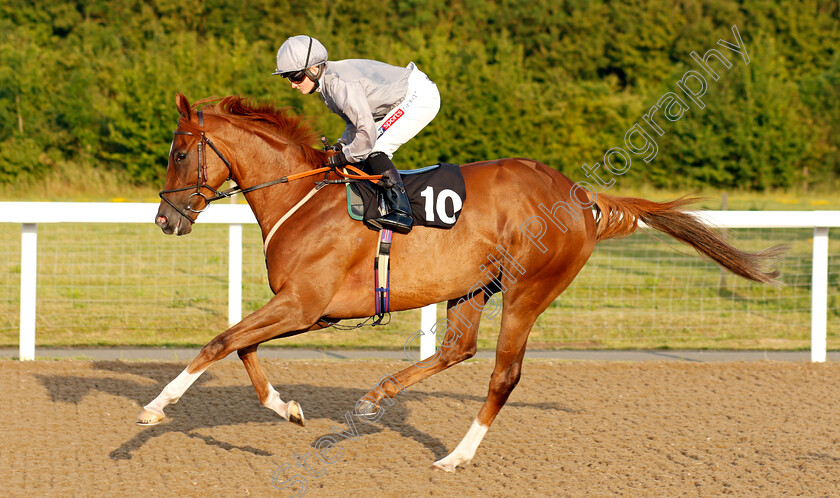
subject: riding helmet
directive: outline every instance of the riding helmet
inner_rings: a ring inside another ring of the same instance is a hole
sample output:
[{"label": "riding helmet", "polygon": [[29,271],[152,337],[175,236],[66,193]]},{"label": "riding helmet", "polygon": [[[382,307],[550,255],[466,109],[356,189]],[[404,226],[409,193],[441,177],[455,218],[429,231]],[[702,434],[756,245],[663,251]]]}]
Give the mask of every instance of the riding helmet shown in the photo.
[{"label": "riding helmet", "polygon": [[276,58],[276,69],[273,75],[279,75],[291,72],[306,70],[311,67],[325,63],[328,59],[328,53],[325,47],[316,39],[306,35],[297,35],[286,40],[278,50]]}]

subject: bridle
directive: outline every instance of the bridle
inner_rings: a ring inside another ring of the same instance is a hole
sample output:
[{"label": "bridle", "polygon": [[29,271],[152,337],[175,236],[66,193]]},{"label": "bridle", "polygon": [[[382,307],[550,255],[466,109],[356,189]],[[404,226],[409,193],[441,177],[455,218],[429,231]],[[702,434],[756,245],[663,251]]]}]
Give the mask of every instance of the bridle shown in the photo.
[{"label": "bridle", "polygon": [[[187,214],[184,210],[198,214],[206,210],[210,203],[217,200],[228,198],[237,193],[248,193],[255,190],[281,183],[285,183],[293,179],[331,171],[329,167],[322,168],[295,175],[288,176],[266,182],[245,189],[241,189],[238,185],[223,191],[219,191],[207,184],[207,172],[205,144],[211,148],[226,166],[228,170],[228,175],[225,181],[231,180],[233,174],[231,164],[206,134],[204,130],[201,129],[197,146],[198,166],[195,186],[191,186],[159,191],[160,198],[168,204],[191,223],[195,224],[195,219]],[[188,197],[185,210],[178,207],[164,195],[188,190],[195,189]],[[196,196],[201,197],[205,202],[205,206],[198,210],[191,207],[189,200]],[[193,132],[175,130],[172,134],[179,135],[197,136]],[[204,127],[204,118],[203,113],[200,109],[197,113],[200,127]],[[213,193],[213,197],[208,197],[202,192],[202,188],[206,189]]]},{"label": "bridle", "polygon": [[[205,211],[211,202],[217,200],[228,197],[242,190],[236,187],[223,191],[218,191],[207,184],[207,176],[206,153],[204,149],[204,144],[210,147],[227,167],[228,171],[227,181],[232,178],[232,169],[230,163],[221,152],[206,135],[204,130],[201,130],[197,148],[198,161],[197,176],[195,187],[191,186],[159,191],[160,198],[193,224],[195,220],[165,196],[167,194],[189,190],[196,188],[195,192],[191,193],[187,199],[186,210],[197,214]],[[189,201],[196,195],[205,200],[205,206],[199,210],[192,208]],[[173,135],[182,135],[197,136],[193,133],[186,131],[174,131]],[[197,111],[200,127],[204,126],[203,111]],[[207,197],[202,191],[203,187],[215,194],[211,197]]]},{"label": "bridle", "polygon": [[[188,215],[186,210],[197,214],[205,211],[211,202],[232,196],[237,193],[243,194],[274,185],[291,181],[297,179],[324,173],[324,179],[316,184],[312,191],[276,223],[265,242],[266,248],[275,230],[304,203],[308,201],[318,190],[329,184],[365,180],[379,180],[382,175],[368,175],[356,167],[351,165],[345,167],[347,171],[343,171],[335,166],[327,166],[283,177],[243,189],[238,185],[223,191],[218,191],[207,184],[207,173],[205,144],[211,148],[226,166],[228,170],[228,175],[225,181],[230,181],[233,175],[231,164],[207,136],[202,128],[198,141],[197,148],[198,164],[196,185],[192,186],[166,190],[160,190],[159,197],[168,204],[191,223],[195,224],[195,219]],[[164,195],[194,189],[196,190],[188,196],[185,211],[174,204]],[[205,202],[204,208],[197,210],[190,206],[190,199],[195,196],[201,197]],[[197,136],[193,132],[175,130],[172,134],[179,135]],[[204,127],[204,118],[203,113],[200,109],[197,113],[200,127]],[[332,171],[343,179],[337,180],[329,180],[328,176]],[[213,193],[213,197],[208,197],[201,191],[205,188]]]}]

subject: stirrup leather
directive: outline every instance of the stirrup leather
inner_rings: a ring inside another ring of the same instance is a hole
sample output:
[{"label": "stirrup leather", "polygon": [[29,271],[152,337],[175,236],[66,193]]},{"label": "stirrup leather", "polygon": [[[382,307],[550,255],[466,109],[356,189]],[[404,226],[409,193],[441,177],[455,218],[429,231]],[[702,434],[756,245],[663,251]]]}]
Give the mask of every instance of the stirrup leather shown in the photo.
[{"label": "stirrup leather", "polygon": [[401,234],[406,234],[412,229],[413,223],[413,219],[411,215],[411,208],[409,200],[402,183],[396,183],[382,193],[382,197],[380,211],[383,215],[375,219],[369,220],[369,223],[383,229],[388,229]]}]

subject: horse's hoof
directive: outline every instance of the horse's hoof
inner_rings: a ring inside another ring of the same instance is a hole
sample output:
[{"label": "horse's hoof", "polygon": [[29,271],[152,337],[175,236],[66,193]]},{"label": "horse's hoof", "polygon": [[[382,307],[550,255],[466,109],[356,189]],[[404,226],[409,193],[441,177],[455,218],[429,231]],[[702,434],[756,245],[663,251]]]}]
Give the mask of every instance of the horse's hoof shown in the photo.
[{"label": "horse's hoof", "polygon": [[305,420],[304,415],[302,409],[299,404],[295,401],[289,401],[288,405],[289,417],[289,421],[302,427],[306,426],[305,425]]},{"label": "horse's hoof", "polygon": [[165,415],[161,412],[157,412],[144,408],[138,418],[135,424],[143,426],[152,426],[157,425],[164,419]]},{"label": "horse's hoof", "polygon": [[440,461],[434,463],[431,467],[432,470],[436,470],[454,473],[456,468],[454,465],[443,463]]},{"label": "horse's hoof", "polygon": [[365,400],[360,400],[357,404],[355,408],[357,415],[366,416],[376,415],[380,409],[379,405],[369,401]]}]

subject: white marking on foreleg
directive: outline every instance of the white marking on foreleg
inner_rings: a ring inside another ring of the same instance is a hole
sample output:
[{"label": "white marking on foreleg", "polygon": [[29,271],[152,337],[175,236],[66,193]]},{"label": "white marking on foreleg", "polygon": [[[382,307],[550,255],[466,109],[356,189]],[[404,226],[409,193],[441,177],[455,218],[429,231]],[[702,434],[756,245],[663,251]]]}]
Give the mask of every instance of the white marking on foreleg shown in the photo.
[{"label": "white marking on foreleg", "polygon": [[301,406],[295,401],[283,402],[278,393],[271,384],[268,384],[269,393],[262,405],[272,410],[286,420],[301,426],[305,426],[305,419]]},{"label": "white marking on foreleg", "polygon": [[476,418],[465,436],[457,446],[454,451],[434,464],[433,468],[450,472],[454,472],[456,467],[461,464],[470,462],[487,431],[490,426],[483,426]]},{"label": "white marking on foreleg", "polygon": [[281,399],[278,392],[269,383],[269,393],[267,398],[262,404],[267,408],[271,409],[287,421],[289,417],[288,404]]},{"label": "white marking on foreleg", "polygon": [[176,403],[185,392],[205,370],[202,370],[194,373],[190,373],[185,369],[163,389],[159,396],[146,406],[145,409],[163,415],[163,410],[167,405]]}]

